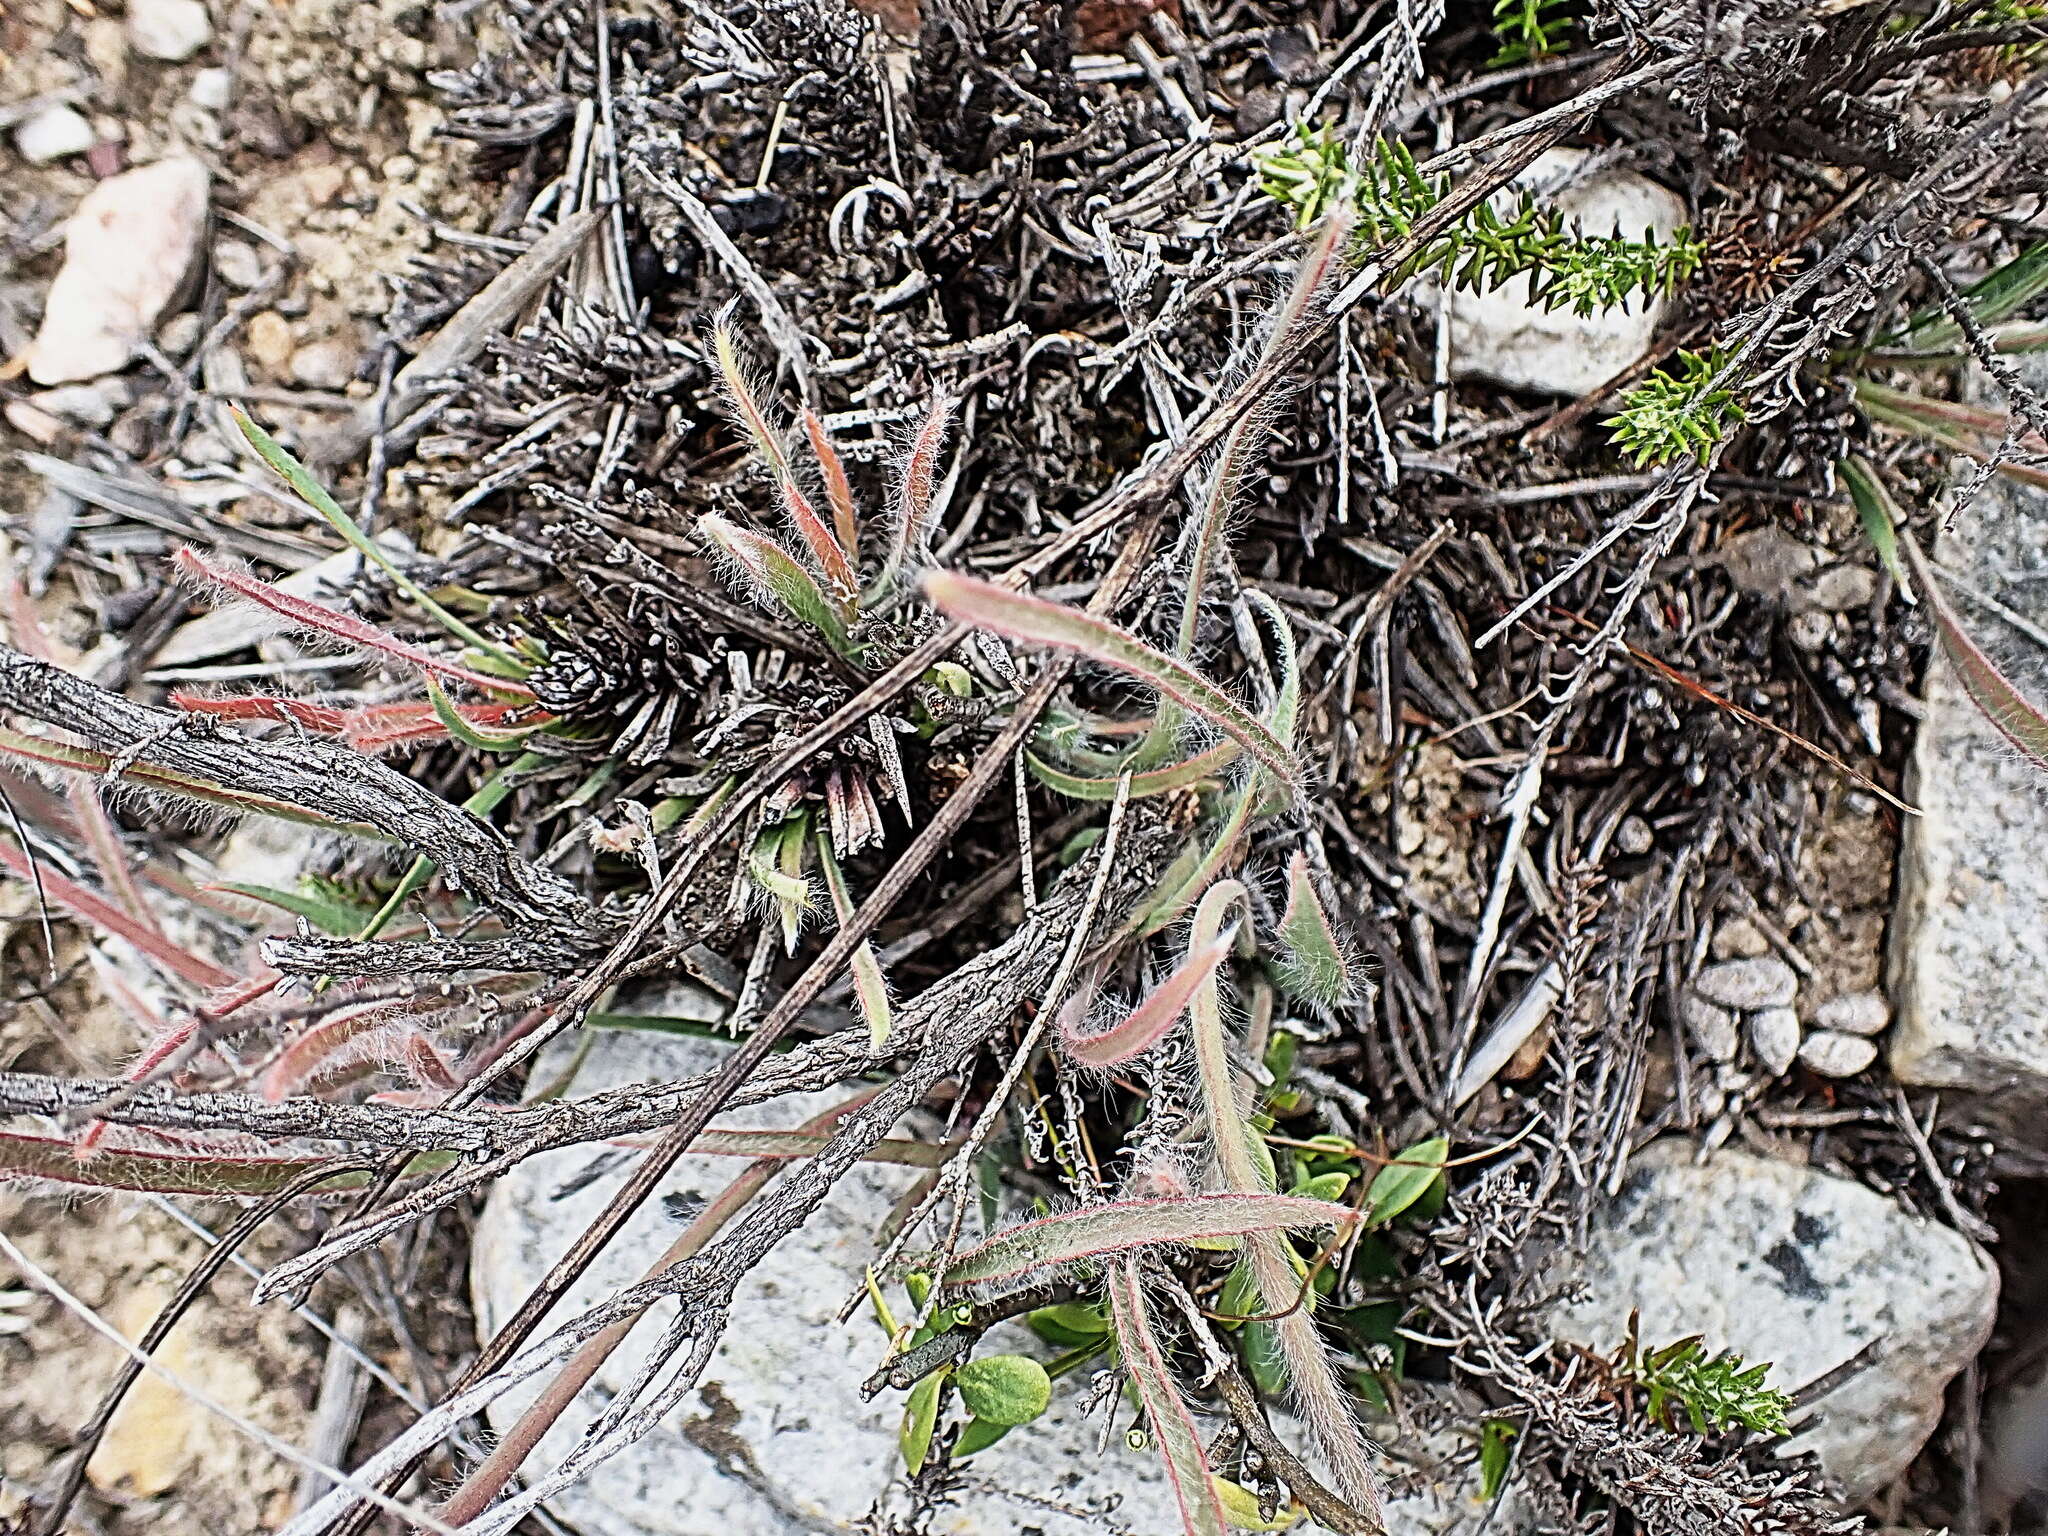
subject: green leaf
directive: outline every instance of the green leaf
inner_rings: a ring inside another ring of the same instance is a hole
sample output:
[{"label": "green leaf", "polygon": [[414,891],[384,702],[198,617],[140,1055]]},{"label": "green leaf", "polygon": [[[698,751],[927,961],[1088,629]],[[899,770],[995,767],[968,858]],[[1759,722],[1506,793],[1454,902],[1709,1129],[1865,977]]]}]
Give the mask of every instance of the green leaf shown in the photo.
[{"label": "green leaf", "polygon": [[907,1395],[899,1436],[899,1444],[907,1470],[914,1477],[921,1472],[928,1457],[937,1422],[942,1390],[952,1370],[952,1366],[943,1366],[916,1383]]},{"label": "green leaf", "polygon": [[955,1460],[970,1456],[1000,1441],[1015,1426],[976,1418],[969,1421],[955,1442],[951,1454]]},{"label": "green leaf", "polygon": [[1306,1510],[1296,1499],[1281,1503],[1270,1518],[1262,1514],[1260,1498],[1236,1482],[1217,1474],[1211,1474],[1211,1481],[1228,1524],[1235,1529],[1263,1532],[1275,1532],[1289,1529],[1306,1517]]},{"label": "green leaf", "polygon": [[1267,725],[1180,660],[1165,655],[1128,632],[1089,613],[955,573],[934,570],[925,576],[925,592],[934,605],[955,619],[1025,643],[1077,653],[1138,679],[1181,707],[1205,719],[1243,746],[1291,792],[1301,778],[1301,767],[1290,748]]},{"label": "green leaf", "polygon": [[[1242,751],[1236,742],[1226,739],[1177,763],[1161,768],[1131,772],[1129,798],[1136,799],[1180,789],[1217,778]],[[1089,776],[1070,774],[1032,753],[1026,752],[1026,764],[1035,778],[1059,795],[1086,802],[1106,802],[1116,798],[1121,775]]]},{"label": "green leaf", "polygon": [[1898,553],[1897,530],[1900,519],[1895,505],[1875,471],[1862,458],[1853,456],[1839,461],[1837,470],[1857,509],[1863,528],[1899,591],[1909,603],[1915,601],[1912,585],[1907,579]]},{"label": "green leaf", "polygon": [[326,897],[284,890],[259,884],[236,882],[221,882],[209,888],[228,891],[281,909],[306,920],[326,933],[353,938],[370,916],[367,909]]},{"label": "green leaf", "polygon": [[1519,1432],[1517,1426],[1505,1420],[1494,1419],[1486,1422],[1481,1430],[1480,1461],[1482,1502],[1492,1502],[1501,1491],[1512,1462],[1512,1441]]},{"label": "green leaf", "polygon": [[[856,998],[868,1030],[871,1051],[880,1052],[890,1036],[893,1018],[887,983],[878,957],[869,942],[864,941],[856,948],[851,961]],[[843,925],[851,921],[855,910],[842,873],[827,838],[821,835],[815,841],[815,848],[837,919]]]},{"label": "green leaf", "polygon": [[430,702],[437,718],[453,739],[473,749],[488,752],[499,752],[519,747],[525,740],[543,728],[546,723],[503,731],[477,725],[465,719],[435,678],[429,676],[424,679]]},{"label": "green leaf", "polygon": [[1050,1343],[1065,1350],[1099,1343],[1109,1330],[1109,1323],[1103,1308],[1099,1304],[1070,1302],[1035,1309],[1028,1315],[1027,1322],[1034,1332]]},{"label": "green leaf", "polygon": [[1013,1426],[1027,1423],[1044,1413],[1050,1402],[1051,1381],[1042,1365],[1035,1359],[1014,1353],[974,1358],[959,1368],[955,1380],[964,1407],[977,1418],[993,1424]]},{"label": "green leaf", "polygon": [[1385,1225],[1417,1203],[1436,1180],[1442,1176],[1449,1152],[1449,1139],[1440,1135],[1414,1144],[1380,1169],[1368,1189],[1363,1212],[1368,1227]]}]

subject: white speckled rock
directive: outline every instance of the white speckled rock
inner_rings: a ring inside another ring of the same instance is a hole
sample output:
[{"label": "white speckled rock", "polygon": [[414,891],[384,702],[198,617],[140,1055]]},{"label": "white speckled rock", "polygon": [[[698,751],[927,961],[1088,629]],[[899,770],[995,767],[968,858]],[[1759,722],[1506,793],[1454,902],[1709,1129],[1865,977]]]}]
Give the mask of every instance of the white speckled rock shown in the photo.
[{"label": "white speckled rock", "polygon": [[127,0],[127,33],[131,46],[146,57],[167,62],[182,62],[206,46],[212,37],[211,23],[203,0]]},{"label": "white speckled rock", "polygon": [[[1515,388],[1566,396],[1584,395],[1630,367],[1648,350],[1666,306],[1661,296],[1580,317],[1568,305],[1548,311],[1530,301],[1528,278],[1521,276],[1494,290],[1452,293],[1449,300],[1452,370],[1457,377],[1481,376]],[[1542,203],[1557,209],[1588,236],[1607,236],[1618,230],[1627,238],[1640,239],[1648,228],[1664,242],[1686,221],[1686,205],[1675,193],[1629,169],[1604,169],[1581,181],[1565,184],[1570,173],[1588,157],[1587,150],[1553,149],[1545,152],[1516,179],[1515,188],[1533,190]],[[1502,193],[1495,200],[1504,210],[1512,208],[1516,193]]]},{"label": "white speckled rock", "polygon": [[1864,1498],[1902,1473],[1940,1420],[1945,1384],[1980,1350],[1992,1327],[1998,1276],[1954,1230],[1915,1218],[1862,1184],[1807,1168],[1724,1149],[1698,1165],[1688,1143],[1665,1140],[1636,1158],[1619,1196],[1598,1219],[1580,1276],[1586,1291],[1550,1318],[1560,1337],[1605,1352],[1621,1343],[1631,1310],[1640,1310],[1645,1344],[1662,1344],[1698,1332],[1709,1349],[1773,1363],[1769,1384],[1794,1393],[1871,1347],[1859,1369],[1819,1399],[1813,1416],[1785,1449],[1816,1452],[1829,1479],[1848,1500]]},{"label": "white speckled rock", "polygon": [[1746,1030],[1751,1048],[1759,1064],[1774,1077],[1789,1071],[1800,1050],[1801,1028],[1795,1011],[1791,1007],[1778,1006],[1759,1010],[1747,1016]]},{"label": "white speckled rock", "polygon": [[[1950,664],[1937,652],[1929,661],[1925,717],[1917,730],[1907,794],[1924,813],[1904,822],[1899,903],[1890,930],[1888,991],[1898,1010],[1888,1047],[1890,1068],[1900,1081],[1987,1094],[1985,1105],[2037,1146],[2048,1140],[2048,965],[2041,958],[2048,929],[2048,777],[2024,760],[1966,696]],[[2037,623],[2048,623],[2048,492],[1994,477],[1937,542],[1937,557],[1985,593]],[[1971,615],[1997,656],[2015,656],[2013,637],[1989,616]],[[2048,384],[2048,359],[2013,360],[2036,389]],[[2035,668],[2016,679],[2040,699],[2040,672]]]},{"label": "white speckled rock", "polygon": [[50,288],[40,328],[29,352],[28,373],[37,384],[52,385],[93,378],[126,366],[183,285],[207,224],[210,176],[203,163],[188,157],[171,157],[102,181],[84,198],[66,226],[66,258]]},{"label": "white speckled rock", "polygon": [[1797,993],[1797,976],[1789,964],[1773,956],[1726,960],[1703,968],[1693,980],[1693,990],[1704,999],[1728,1008],[1750,1010],[1789,1004]]},{"label": "white speckled rock", "polygon": [[1799,1058],[1811,1070],[1823,1076],[1841,1078],[1853,1076],[1869,1067],[1876,1059],[1877,1047],[1874,1041],[1866,1037],[1824,1030],[1810,1035],[1800,1046]]},{"label": "white speckled rock", "polygon": [[[730,1327],[698,1390],[670,1420],[552,1502],[555,1513],[584,1536],[807,1536],[852,1531],[879,1498],[892,1507],[903,1493],[897,1437],[903,1395],[889,1391],[862,1403],[858,1387],[883,1359],[887,1344],[864,1307],[844,1328],[833,1317],[873,1256],[872,1233],[916,1176],[911,1169],[864,1165],[845,1178],[810,1223],[779,1245],[739,1289]],[[1027,1529],[1049,1536],[1162,1536],[1181,1527],[1158,1456],[1128,1448],[1120,1433],[1098,1454],[1099,1421],[1080,1416],[1081,1379],[1057,1383],[1049,1413],[960,1464],[969,1482],[927,1527],[933,1536],[1010,1536]],[[533,1158],[495,1185],[475,1235],[470,1279],[481,1328],[487,1332],[507,1316],[621,1184],[626,1167],[611,1167],[566,1197],[557,1192],[605,1158],[603,1148],[571,1148]],[[552,1317],[559,1320],[640,1276],[678,1231],[661,1196],[698,1201],[719,1191],[744,1165],[734,1158],[686,1157]],[[711,1068],[728,1049],[718,1043],[646,1033],[599,1032],[573,1083],[575,1096],[646,1080],[668,1081]],[[1455,1472],[1425,1455],[1414,1485],[1387,1505],[1390,1536],[1463,1536],[1478,1526],[1469,1466]],[[657,1330],[642,1327],[615,1353],[586,1392],[586,1401],[606,1401],[630,1381]],[[822,1093],[720,1117],[720,1124],[790,1127],[827,1106],[837,1096]],[[586,1418],[571,1413],[543,1442],[529,1468],[544,1470],[571,1448]],[[1024,1326],[1008,1323],[990,1333],[988,1348],[1047,1356],[1048,1351]],[[534,1075],[548,1080],[573,1060],[576,1041],[560,1040],[541,1053]],[[533,1383],[490,1409],[492,1425],[506,1429],[539,1388]],[[1493,1536],[1518,1536],[1523,1524],[1494,1519]]]},{"label": "white speckled rock", "polygon": [[1733,1061],[1738,1051],[1740,1038],[1736,1018],[1731,1011],[1687,993],[1680,1001],[1680,1010],[1690,1036],[1712,1060],[1725,1063]]},{"label": "white speckled rock", "polygon": [[44,164],[89,150],[95,142],[95,133],[86,117],[70,106],[59,104],[47,107],[21,122],[15,129],[16,146],[23,158],[32,164]]},{"label": "white speckled rock", "polygon": [[1882,1032],[1890,1020],[1890,1005],[1882,994],[1874,990],[1840,995],[1818,1006],[1811,1015],[1811,1022],[1818,1028],[1859,1036],[1871,1036]]},{"label": "white speckled rock", "polygon": [[1703,967],[1695,977],[1692,986],[1697,995],[1716,1005],[1743,1011],[1789,1004],[1797,994],[1797,975],[1787,963],[1773,955],[1724,961]]}]

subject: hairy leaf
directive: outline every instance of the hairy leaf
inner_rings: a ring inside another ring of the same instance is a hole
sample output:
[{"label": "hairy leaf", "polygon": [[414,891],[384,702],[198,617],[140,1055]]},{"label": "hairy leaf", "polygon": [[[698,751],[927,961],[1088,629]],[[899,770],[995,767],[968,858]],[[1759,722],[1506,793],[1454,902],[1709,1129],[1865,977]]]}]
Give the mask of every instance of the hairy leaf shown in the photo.
[{"label": "hairy leaf", "polygon": [[1214,971],[1228,955],[1235,940],[1235,934],[1216,935],[1198,947],[1192,947],[1181,965],[1118,1023],[1101,1033],[1084,1036],[1062,1029],[1062,1043],[1069,1055],[1084,1065],[1102,1069],[1124,1063],[1150,1049],[1181,1019],[1196,988],[1212,981]]},{"label": "hairy leaf", "polygon": [[847,655],[850,641],[838,608],[825,594],[810,573],[778,543],[730,523],[715,514],[707,514],[699,520],[699,528],[735,563],[753,588],[802,623],[817,631],[836,652]]},{"label": "hairy leaf", "polygon": [[172,561],[184,573],[221,588],[278,615],[303,630],[354,647],[382,653],[430,675],[437,674],[482,689],[532,696],[525,685],[481,674],[402,641],[355,616],[264,583],[243,570],[210,559],[189,547],[180,547]]},{"label": "hairy leaf", "polygon": [[1330,1007],[1343,1000],[1350,991],[1349,969],[1340,944],[1315,891],[1305,854],[1297,849],[1289,865],[1289,899],[1279,925],[1280,958],[1273,968],[1276,980],[1293,997]]},{"label": "hairy leaf", "polygon": [[1297,785],[1302,771],[1291,749],[1268,726],[1181,661],[1161,653],[1121,628],[1080,610],[1010,590],[999,585],[950,572],[930,572],[924,581],[930,601],[954,618],[1020,641],[1083,655],[1141,681],[1186,710],[1209,721],[1239,743],[1285,786]]},{"label": "hairy leaf", "polygon": [[857,561],[859,551],[857,514],[849,482],[841,459],[816,413],[807,409],[803,417],[806,434],[822,475],[839,545],[850,561]]},{"label": "hairy leaf", "polygon": [[1109,1295],[1120,1353],[1142,1402],[1178,1504],[1186,1536],[1225,1536],[1226,1520],[1195,1425],[1159,1347],[1136,1264],[1123,1260],[1110,1268]]},{"label": "hairy leaf", "polygon": [[1943,590],[1933,563],[1923,554],[1909,533],[1899,530],[1899,549],[1934,620],[1941,645],[1966,693],[1989,720],[2037,769],[2048,770],[2048,715],[2012,683],[1966,629],[1960,615]]},{"label": "hairy leaf", "polygon": [[[74,882],[56,870],[43,865],[40,870],[41,885],[47,896],[80,921],[129,943],[168,972],[197,987],[212,990],[234,984],[235,975],[172,942],[161,933],[97,893]],[[0,840],[0,861],[31,886],[36,881],[27,853],[10,841]]]},{"label": "hairy leaf", "polygon": [[[119,1190],[200,1197],[252,1197],[272,1194],[318,1165],[321,1159],[144,1150],[103,1145],[86,1158],[79,1158],[69,1140],[0,1130],[0,1179],[21,1178],[81,1188]],[[317,1192],[328,1192],[360,1187],[368,1175],[342,1174]]]},{"label": "hairy leaf", "polygon": [[1276,1195],[1217,1194],[1201,1196],[1130,1200],[1090,1206],[1006,1228],[957,1258],[945,1273],[946,1284],[956,1286],[1006,1280],[1043,1266],[1063,1264],[1154,1244],[1180,1244],[1269,1230],[1304,1230],[1345,1224],[1353,1214],[1326,1202]]}]

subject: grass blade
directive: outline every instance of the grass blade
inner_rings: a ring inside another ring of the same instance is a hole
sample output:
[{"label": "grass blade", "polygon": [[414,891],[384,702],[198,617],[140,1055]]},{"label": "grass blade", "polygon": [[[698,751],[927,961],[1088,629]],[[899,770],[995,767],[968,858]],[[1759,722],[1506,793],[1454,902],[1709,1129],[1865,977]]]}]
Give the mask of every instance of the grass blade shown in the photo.
[{"label": "grass blade", "polygon": [[1165,655],[1126,631],[1088,613],[954,572],[928,572],[924,584],[928,598],[948,616],[1018,641],[1083,655],[1143,682],[1180,707],[1211,722],[1236,741],[1292,792],[1302,773],[1291,749],[1263,722],[1179,660]]},{"label": "grass blade", "polygon": [[396,586],[449,633],[514,668],[523,676],[527,669],[519,659],[456,617],[401,570],[300,462],[240,409],[230,411],[239,429],[257,453],[311,507],[353,547],[383,570]]},{"label": "grass blade", "polygon": [[[869,1031],[871,1051],[880,1052],[888,1040],[892,1026],[892,1014],[887,983],[878,957],[869,942],[863,941],[855,950],[851,960],[856,998]],[[826,837],[818,837],[816,847],[829,895],[839,922],[843,924],[852,920],[854,908],[841,870]]]}]

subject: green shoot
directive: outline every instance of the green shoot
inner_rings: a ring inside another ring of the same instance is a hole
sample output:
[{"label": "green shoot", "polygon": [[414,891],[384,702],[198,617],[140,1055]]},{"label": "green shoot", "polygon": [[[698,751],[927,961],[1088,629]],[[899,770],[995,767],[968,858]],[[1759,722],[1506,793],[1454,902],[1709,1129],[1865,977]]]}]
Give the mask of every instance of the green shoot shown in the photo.
[{"label": "green shoot", "polygon": [[449,633],[525,676],[527,668],[519,659],[457,618],[396,566],[378,544],[370,538],[302,464],[244,412],[235,408],[231,413],[239,429],[260,457],[291,486],[292,490],[356,550],[379,567],[395,585]]},{"label": "green shoot", "polygon": [[1619,412],[1607,420],[1618,450],[1639,468],[1689,458],[1705,464],[1733,425],[1746,416],[1732,389],[1720,380],[1727,362],[1718,348],[1705,355],[1684,351],[1675,354],[1676,374],[1659,368],[1623,398]]}]

